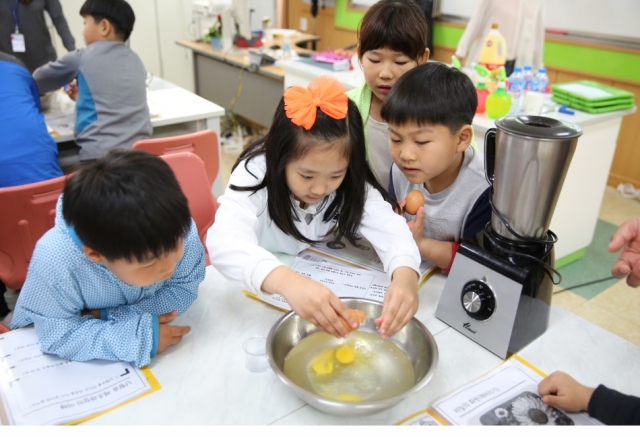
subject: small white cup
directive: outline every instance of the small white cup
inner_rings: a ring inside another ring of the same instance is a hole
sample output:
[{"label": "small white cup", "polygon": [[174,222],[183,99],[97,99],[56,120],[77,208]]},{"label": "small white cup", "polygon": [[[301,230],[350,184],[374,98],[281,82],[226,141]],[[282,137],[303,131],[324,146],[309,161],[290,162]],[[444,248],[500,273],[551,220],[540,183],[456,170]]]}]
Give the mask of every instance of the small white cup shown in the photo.
[{"label": "small white cup", "polygon": [[247,369],[253,372],[263,372],[269,368],[269,366],[266,349],[266,338],[261,336],[256,336],[246,339],[243,346],[245,353],[245,365]]},{"label": "small white cup", "polygon": [[533,91],[527,91],[525,95],[525,100],[524,115],[540,115],[543,106],[544,100],[544,94],[539,92]]}]

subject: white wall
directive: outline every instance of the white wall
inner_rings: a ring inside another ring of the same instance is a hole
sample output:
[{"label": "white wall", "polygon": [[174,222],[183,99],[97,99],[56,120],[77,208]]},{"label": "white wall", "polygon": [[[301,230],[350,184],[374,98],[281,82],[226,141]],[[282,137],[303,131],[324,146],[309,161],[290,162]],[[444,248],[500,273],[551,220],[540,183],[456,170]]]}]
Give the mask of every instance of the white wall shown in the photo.
[{"label": "white wall", "polygon": [[[629,38],[640,39],[640,27],[638,23],[640,16],[640,0],[545,0],[545,28],[573,32],[599,35],[616,38]],[[472,15],[481,0],[440,0],[440,11],[444,14],[468,18]]]},{"label": "white wall", "polygon": [[[177,39],[194,39],[193,32],[191,8],[191,0],[128,0],[136,15],[136,21],[133,32],[130,38],[130,46],[141,58],[147,70],[152,73],[191,91],[194,91],[194,79],[192,57],[191,51],[174,44]],[[84,42],[82,36],[82,18],[78,13],[85,0],[61,0],[64,13],[78,48],[84,47]],[[252,29],[260,29],[262,16],[270,16],[275,23],[275,0],[249,0],[249,7],[255,10],[252,16]],[[55,46],[59,55],[64,54],[64,48],[53,27],[52,32]]]}]

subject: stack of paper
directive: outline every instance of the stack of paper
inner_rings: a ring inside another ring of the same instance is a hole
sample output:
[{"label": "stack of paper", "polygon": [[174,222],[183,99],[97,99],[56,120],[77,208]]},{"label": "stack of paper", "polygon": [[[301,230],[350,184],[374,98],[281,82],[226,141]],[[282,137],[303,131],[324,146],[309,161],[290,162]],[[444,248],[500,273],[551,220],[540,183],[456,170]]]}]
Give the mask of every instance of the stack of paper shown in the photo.
[{"label": "stack of paper", "polygon": [[578,81],[569,83],[555,84],[551,86],[553,94],[552,99],[557,102],[585,112],[594,113],[601,113],[627,109],[634,107],[634,94],[630,92],[591,81]]}]

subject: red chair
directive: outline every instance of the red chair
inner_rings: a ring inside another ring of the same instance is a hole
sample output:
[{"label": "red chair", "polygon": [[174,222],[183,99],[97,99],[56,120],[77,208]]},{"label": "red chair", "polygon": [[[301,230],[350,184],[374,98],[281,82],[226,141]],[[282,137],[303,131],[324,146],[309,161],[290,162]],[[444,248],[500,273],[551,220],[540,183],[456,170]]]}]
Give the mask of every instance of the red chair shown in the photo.
[{"label": "red chair", "polygon": [[0,280],[10,289],[18,290],[23,286],[31,257],[36,243],[45,232],[54,226],[55,212],[55,206],[64,186],[66,175],[61,177],[45,181],[13,187],[0,188]]},{"label": "red chair", "polygon": [[210,265],[208,253],[205,242],[206,233],[214,222],[216,212],[218,204],[214,196],[211,191],[204,165],[201,159],[193,153],[175,153],[161,156],[173,170],[183,192],[188,200],[191,215],[195,222],[198,230],[198,234],[205,250],[206,264]]},{"label": "red chair", "polygon": [[211,130],[205,130],[194,133],[180,136],[162,138],[141,140],[136,142],[132,148],[137,149],[144,150],[150,153],[161,156],[171,154],[189,152],[195,154],[203,161],[209,183],[209,188],[212,186],[218,174],[220,165],[217,133]]},{"label": "red chair", "polygon": [[10,329],[4,325],[4,324],[0,322],[0,334],[2,334],[10,331]]}]

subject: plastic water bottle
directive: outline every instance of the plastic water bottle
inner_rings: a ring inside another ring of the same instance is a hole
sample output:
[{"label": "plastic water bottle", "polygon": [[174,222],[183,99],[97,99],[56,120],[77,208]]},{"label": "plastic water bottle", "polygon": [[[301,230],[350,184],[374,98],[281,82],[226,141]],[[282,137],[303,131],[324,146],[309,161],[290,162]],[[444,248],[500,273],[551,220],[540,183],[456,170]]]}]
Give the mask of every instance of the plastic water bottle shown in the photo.
[{"label": "plastic water bottle", "polygon": [[509,115],[517,115],[520,113],[523,85],[523,80],[522,69],[519,67],[515,67],[512,73],[508,79],[508,91],[511,97],[512,103]]},{"label": "plastic water bottle", "polygon": [[488,96],[485,103],[486,109],[486,113],[489,118],[496,119],[508,114],[512,105],[511,97],[505,88],[506,77],[505,68],[500,66],[499,71],[499,77],[498,88]]},{"label": "plastic water bottle", "polygon": [[525,93],[528,91],[533,91],[533,81],[534,77],[532,71],[532,67],[530,66],[524,66],[523,79],[524,84],[523,89]]},{"label": "plastic water bottle", "polygon": [[540,68],[537,73],[535,77],[536,85],[536,91],[538,91],[546,94],[549,84],[549,79],[546,73],[546,68]]},{"label": "plastic water bottle", "polygon": [[292,50],[291,46],[291,42],[290,35],[286,34],[283,39],[282,47],[282,58],[286,60],[290,59],[291,57],[291,50]]}]

